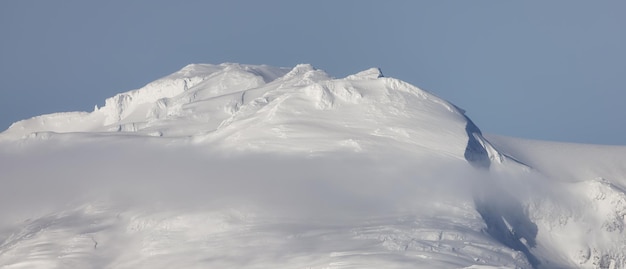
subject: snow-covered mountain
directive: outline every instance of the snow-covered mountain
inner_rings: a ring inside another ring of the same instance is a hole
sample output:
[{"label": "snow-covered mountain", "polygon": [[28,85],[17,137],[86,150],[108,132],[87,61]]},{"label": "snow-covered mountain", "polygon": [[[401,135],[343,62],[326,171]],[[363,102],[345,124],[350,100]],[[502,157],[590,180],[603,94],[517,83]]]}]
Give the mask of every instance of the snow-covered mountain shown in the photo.
[{"label": "snow-covered mountain", "polygon": [[461,109],[435,95],[400,80],[386,77],[375,67],[338,80],[310,65],[282,68],[227,63],[218,65],[194,64],[136,90],[118,94],[93,111],[50,114],[16,122],[0,135],[0,266],[8,268],[470,268],[626,268],[626,147],[568,144],[483,135]]}]

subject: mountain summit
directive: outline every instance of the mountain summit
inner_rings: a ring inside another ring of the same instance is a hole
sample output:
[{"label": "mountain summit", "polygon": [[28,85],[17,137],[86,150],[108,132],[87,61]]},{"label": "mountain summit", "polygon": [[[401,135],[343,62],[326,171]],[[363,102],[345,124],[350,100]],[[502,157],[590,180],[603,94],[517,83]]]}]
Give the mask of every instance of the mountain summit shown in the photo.
[{"label": "mountain summit", "polygon": [[227,63],[218,65],[193,64],[136,90],[118,94],[106,100],[105,105],[90,113],[76,112],[45,115],[14,123],[0,137],[6,139],[56,135],[66,133],[131,133],[135,135],[184,139],[213,144],[220,147],[269,151],[273,150],[311,152],[341,150],[379,150],[380,145],[433,155],[441,155],[488,164],[492,160],[502,158],[482,136],[480,130],[464,115],[464,111],[437,96],[397,79],[384,77],[380,69],[372,68],[338,80],[308,64],[301,64],[291,69]]},{"label": "mountain summit", "polygon": [[91,112],[69,112],[44,115],[16,122],[0,135],[0,267],[13,268],[466,268],[626,268],[626,148],[536,141],[483,134],[463,110],[429,92],[384,74],[374,67],[343,78],[337,78],[304,63],[291,68],[227,63],[218,65],[193,64],[135,90],[117,94]]}]

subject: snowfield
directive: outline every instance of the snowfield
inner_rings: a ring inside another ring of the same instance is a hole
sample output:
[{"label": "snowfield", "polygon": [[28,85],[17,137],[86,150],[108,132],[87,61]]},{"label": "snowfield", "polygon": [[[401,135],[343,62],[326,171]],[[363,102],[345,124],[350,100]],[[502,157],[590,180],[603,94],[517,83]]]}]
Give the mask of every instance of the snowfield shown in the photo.
[{"label": "snowfield", "polygon": [[16,122],[0,135],[0,268],[483,268],[626,268],[626,147],[572,144],[521,139],[483,134],[463,110],[433,94],[402,81],[384,76],[377,67],[338,79],[305,63],[292,69],[227,63],[218,65],[193,64],[138,89],[116,95],[91,112],[54,113]]}]

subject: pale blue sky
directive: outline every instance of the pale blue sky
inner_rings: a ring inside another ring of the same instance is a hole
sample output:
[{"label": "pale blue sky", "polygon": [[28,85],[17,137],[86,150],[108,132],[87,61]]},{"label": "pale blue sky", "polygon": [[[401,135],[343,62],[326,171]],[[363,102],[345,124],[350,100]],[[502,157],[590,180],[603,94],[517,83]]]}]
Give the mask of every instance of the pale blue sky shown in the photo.
[{"label": "pale blue sky", "polygon": [[361,1],[52,1],[0,0],[0,129],[6,129],[11,122],[46,113],[82,110],[89,111],[116,93],[138,88],[151,81],[173,72],[190,63],[210,63],[233,62],[289,66],[307,62],[339,78],[374,66],[382,68],[385,75],[402,79],[434,93],[462,107],[484,132],[536,139],[626,145],[626,1]]}]

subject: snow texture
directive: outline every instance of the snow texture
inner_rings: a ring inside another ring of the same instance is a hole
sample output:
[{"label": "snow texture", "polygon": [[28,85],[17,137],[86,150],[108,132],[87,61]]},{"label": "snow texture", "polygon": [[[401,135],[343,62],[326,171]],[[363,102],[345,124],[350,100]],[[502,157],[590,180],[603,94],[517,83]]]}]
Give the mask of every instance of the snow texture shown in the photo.
[{"label": "snow texture", "polygon": [[227,63],[218,65],[193,64],[140,88],[107,99],[104,106],[91,112],[73,112],[44,115],[16,122],[0,135],[0,267],[9,268],[626,268],[626,147],[586,145],[526,140],[483,134],[463,110],[429,92],[385,75],[376,67],[342,78],[335,78],[307,64],[284,68]]}]

